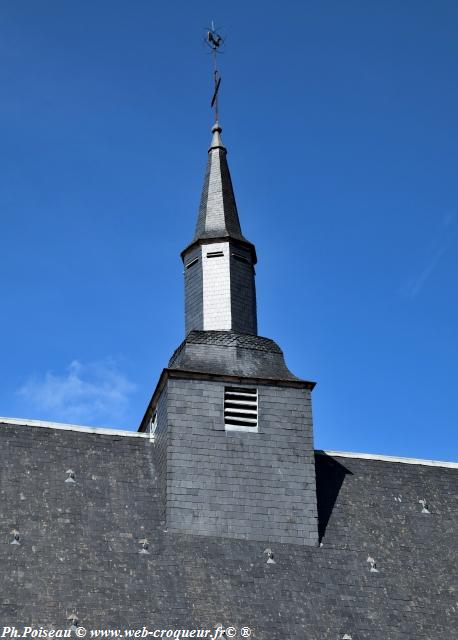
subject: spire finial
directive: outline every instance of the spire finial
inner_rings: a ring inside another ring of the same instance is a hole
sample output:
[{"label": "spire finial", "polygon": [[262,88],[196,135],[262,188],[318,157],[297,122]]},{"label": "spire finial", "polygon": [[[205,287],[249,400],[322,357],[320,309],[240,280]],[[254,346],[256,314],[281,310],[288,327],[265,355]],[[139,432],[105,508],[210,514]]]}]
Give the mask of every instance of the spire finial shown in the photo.
[{"label": "spire finial", "polygon": [[214,114],[215,126],[218,122],[218,94],[221,82],[221,77],[218,69],[217,58],[218,53],[221,53],[221,47],[224,43],[223,39],[216,29],[212,19],[211,27],[207,31],[206,43],[210,48],[212,53],[213,63],[214,90],[211,102],[211,108],[214,109]]},{"label": "spire finial", "polygon": [[216,148],[220,148],[224,150],[226,150],[221,139],[221,135],[222,129],[218,121],[215,121],[215,122],[212,128],[212,139],[209,151]]}]

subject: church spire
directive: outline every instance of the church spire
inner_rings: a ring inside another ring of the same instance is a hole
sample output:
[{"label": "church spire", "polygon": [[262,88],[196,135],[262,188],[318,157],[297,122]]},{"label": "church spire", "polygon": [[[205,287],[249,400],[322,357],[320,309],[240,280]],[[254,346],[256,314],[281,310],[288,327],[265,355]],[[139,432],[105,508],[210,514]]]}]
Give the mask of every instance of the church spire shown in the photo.
[{"label": "church spire", "polygon": [[195,233],[193,241],[206,238],[221,238],[230,237],[247,242],[242,234],[233,187],[227,160],[227,151],[222,141],[221,136],[222,129],[217,121],[212,128],[212,139],[208,154],[208,159]]},{"label": "church spire", "polygon": [[217,121],[212,128],[213,135],[210,147],[195,232],[192,243],[181,253],[185,268],[185,315],[186,335],[192,330],[210,330],[229,331],[257,335],[257,320],[254,265],[257,259],[254,245],[247,240],[242,234],[233,187],[226,156],[227,152],[222,142],[220,125]]},{"label": "church spire", "polygon": [[255,248],[242,234],[232,182],[227,161],[227,151],[221,139],[222,130],[218,118],[218,97],[221,81],[216,62],[216,55],[223,40],[214,30],[213,26],[206,36],[214,58],[214,91],[211,103],[215,116],[215,122],[212,128],[212,139],[208,154],[208,158],[195,232],[192,242],[181,254],[185,268],[185,318],[186,334],[193,330],[214,331],[229,331],[245,334],[257,335],[257,319],[254,268],[256,261]]}]

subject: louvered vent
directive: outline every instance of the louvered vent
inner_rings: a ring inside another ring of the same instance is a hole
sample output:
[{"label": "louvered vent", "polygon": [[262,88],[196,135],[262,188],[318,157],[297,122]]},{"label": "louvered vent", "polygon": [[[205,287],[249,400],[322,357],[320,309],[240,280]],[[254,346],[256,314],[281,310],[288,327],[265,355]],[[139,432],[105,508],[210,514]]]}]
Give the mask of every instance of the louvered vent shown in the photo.
[{"label": "louvered vent", "polygon": [[242,388],[234,387],[226,387],[224,394],[224,418],[226,428],[231,429],[241,428],[245,429],[249,428],[256,429],[258,424],[258,398],[257,389]]}]

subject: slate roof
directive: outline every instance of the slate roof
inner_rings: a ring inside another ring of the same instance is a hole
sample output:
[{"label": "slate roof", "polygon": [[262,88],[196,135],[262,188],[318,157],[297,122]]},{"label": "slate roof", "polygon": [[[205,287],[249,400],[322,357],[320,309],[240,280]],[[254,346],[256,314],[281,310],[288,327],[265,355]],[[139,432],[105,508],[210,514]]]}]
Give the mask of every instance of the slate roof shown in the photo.
[{"label": "slate roof", "polygon": [[241,241],[251,246],[248,240],[242,234],[232,182],[227,159],[227,151],[222,142],[220,135],[222,130],[217,122],[212,129],[213,137],[208,153],[208,159],[205,174],[203,187],[194,237],[191,244],[201,240],[230,238]]},{"label": "slate roof", "polygon": [[[31,426],[0,424],[0,527],[0,620],[3,625],[24,625],[66,628],[68,615],[76,610],[80,623],[87,628],[212,628],[217,624],[251,627],[253,640],[339,640],[346,634],[353,640],[452,640],[456,629],[456,529],[458,469],[316,454],[318,506],[322,548],[276,544],[272,549],[276,564],[266,564],[265,544],[167,533],[161,521],[154,446],[147,437],[96,434]],[[146,537],[150,541],[149,554],[140,554],[140,540]],[[11,545],[13,528],[19,531],[21,545]],[[74,470],[76,483],[65,483],[68,469]],[[368,557],[374,558],[378,572],[371,572]],[[426,500],[430,513],[422,513],[422,498]]]},{"label": "slate roof", "polygon": [[243,334],[232,331],[202,331],[192,330],[174,353],[169,363],[169,369],[179,369],[183,371],[194,371],[208,374],[237,376],[269,380],[288,381],[300,381],[300,379],[290,372],[286,365],[281,348],[271,339],[250,334]]}]

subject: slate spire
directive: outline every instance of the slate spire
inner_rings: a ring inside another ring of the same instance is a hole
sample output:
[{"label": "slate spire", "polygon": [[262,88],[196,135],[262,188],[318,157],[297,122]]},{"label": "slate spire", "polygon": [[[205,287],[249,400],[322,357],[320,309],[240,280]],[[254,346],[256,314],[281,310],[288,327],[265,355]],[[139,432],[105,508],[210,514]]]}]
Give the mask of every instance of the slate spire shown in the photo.
[{"label": "slate spire", "polygon": [[229,237],[245,241],[241,229],[234,192],[227,160],[227,151],[222,141],[221,136],[222,128],[216,121],[211,131],[213,135],[208,154],[208,159],[195,233],[193,241],[208,238],[225,238]]},{"label": "slate spire", "polygon": [[227,151],[221,139],[221,128],[217,120],[212,128],[212,135],[195,233],[192,241],[181,254],[185,268],[185,322],[186,334],[193,330],[233,331],[246,334],[257,335],[257,321],[254,265],[257,261],[255,247],[242,234],[227,158]]}]

